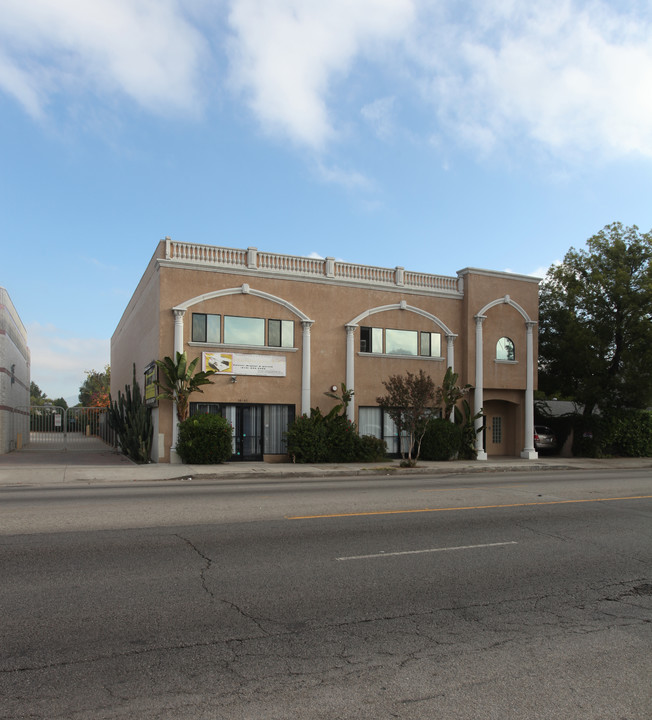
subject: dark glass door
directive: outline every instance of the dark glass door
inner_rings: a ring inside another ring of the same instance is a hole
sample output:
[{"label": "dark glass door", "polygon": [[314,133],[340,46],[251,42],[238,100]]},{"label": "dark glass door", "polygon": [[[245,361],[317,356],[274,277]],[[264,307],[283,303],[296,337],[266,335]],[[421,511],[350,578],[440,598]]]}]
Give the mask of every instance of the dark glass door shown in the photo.
[{"label": "dark glass door", "polygon": [[236,459],[246,461],[261,460],[263,455],[262,448],[262,421],[263,417],[262,406],[256,405],[245,405],[236,407],[236,421],[234,431]]}]

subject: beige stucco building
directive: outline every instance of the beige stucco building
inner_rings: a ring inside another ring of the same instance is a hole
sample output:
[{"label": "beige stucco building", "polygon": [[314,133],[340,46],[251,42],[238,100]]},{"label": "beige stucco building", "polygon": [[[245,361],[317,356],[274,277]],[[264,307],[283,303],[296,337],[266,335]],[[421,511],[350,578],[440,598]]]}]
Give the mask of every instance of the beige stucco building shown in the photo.
[{"label": "beige stucco building", "polygon": [[[535,389],[537,355],[538,279],[466,267],[454,277],[346,263],[331,258],[319,259],[177,242],[168,238],[160,242],[113,335],[111,343],[112,395],[131,382],[134,362],[141,387],[154,360],[185,350],[190,358],[200,357],[203,368],[218,370],[211,385],[191,397],[193,412],[219,412],[234,425],[234,459],[284,460],[283,432],[295,416],[318,406],[325,412],[335,402],[323,394],[344,383],[356,393],[348,413],[361,432],[385,438],[390,451],[398,450],[394,427],[377,406],[376,398],[385,392],[382,381],[391,375],[424,370],[439,386],[449,365],[460,375],[459,384],[472,384],[471,407],[484,410],[485,430],[477,435],[478,459],[497,454],[536,458],[533,446],[533,393]],[[155,432],[153,461],[174,462],[176,430],[171,402],[162,400],[154,409]]]}]

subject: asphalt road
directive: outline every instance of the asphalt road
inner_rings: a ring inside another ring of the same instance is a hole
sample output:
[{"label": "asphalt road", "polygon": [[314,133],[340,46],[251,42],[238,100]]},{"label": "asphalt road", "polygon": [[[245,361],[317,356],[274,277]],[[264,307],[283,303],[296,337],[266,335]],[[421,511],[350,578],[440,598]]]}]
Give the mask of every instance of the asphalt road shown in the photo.
[{"label": "asphalt road", "polygon": [[0,608],[0,718],[149,719],[399,718],[645,720],[652,714],[652,481],[649,470],[613,473],[536,473],[476,476],[237,482],[0,489]]}]

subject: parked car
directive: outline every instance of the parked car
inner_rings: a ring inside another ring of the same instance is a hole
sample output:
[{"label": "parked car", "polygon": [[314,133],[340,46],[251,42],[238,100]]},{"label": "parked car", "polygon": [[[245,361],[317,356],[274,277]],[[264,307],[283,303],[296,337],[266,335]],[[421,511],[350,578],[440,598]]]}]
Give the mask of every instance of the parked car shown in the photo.
[{"label": "parked car", "polygon": [[537,452],[548,451],[554,451],[557,447],[557,439],[554,433],[548,426],[536,425],[534,429],[534,447]]}]

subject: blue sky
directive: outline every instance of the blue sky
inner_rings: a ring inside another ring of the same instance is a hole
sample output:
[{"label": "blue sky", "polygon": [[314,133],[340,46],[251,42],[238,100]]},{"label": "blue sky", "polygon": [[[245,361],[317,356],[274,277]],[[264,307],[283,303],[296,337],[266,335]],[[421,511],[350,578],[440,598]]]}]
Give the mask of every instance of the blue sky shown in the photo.
[{"label": "blue sky", "polygon": [[645,0],[225,0],[1,0],[0,5],[0,277],[27,328],[32,357],[32,379],[49,395],[75,401],[85,370],[100,369],[109,362],[109,339],[160,238],[300,255],[332,256],[351,262],[453,275],[468,266],[538,275],[607,224],[616,220],[648,232],[652,227],[652,5]]}]

